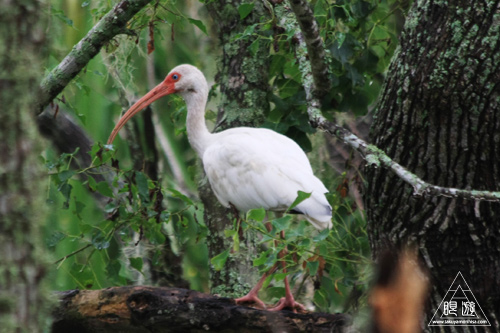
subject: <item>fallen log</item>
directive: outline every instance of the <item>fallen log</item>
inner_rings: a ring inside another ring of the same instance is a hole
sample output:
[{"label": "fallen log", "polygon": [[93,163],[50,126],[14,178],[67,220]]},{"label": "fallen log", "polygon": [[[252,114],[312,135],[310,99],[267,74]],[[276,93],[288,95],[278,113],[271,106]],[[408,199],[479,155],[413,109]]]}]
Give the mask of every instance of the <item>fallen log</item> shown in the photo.
[{"label": "fallen log", "polygon": [[313,313],[300,314],[289,311],[274,312],[236,305],[233,299],[220,297],[185,289],[161,287],[137,286],[115,287],[99,290],[73,290],[60,293],[60,305],[55,312],[52,333],[103,332],[221,332],[342,332],[352,324],[349,315],[339,314]]}]

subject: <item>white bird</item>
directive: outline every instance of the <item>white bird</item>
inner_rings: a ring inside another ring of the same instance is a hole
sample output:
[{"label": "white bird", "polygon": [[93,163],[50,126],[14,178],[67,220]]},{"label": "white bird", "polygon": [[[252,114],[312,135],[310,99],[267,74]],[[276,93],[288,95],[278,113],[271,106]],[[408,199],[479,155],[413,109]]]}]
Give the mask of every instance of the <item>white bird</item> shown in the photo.
[{"label": "white bird", "polygon": [[[192,65],[179,65],[170,71],[164,81],[150,91],[130,108],[117,123],[108,140],[108,144],[112,143],[119,131],[129,119],[154,101],[168,94],[176,93],[183,97],[187,106],[186,128],[189,142],[202,160],[204,169],[212,189],[220,203],[226,207],[234,206],[239,212],[245,212],[251,209],[259,208],[284,214],[296,198],[299,190],[312,195],[300,203],[292,210],[296,213],[301,214],[318,229],[331,228],[332,209],[325,196],[328,191],[321,181],[315,177],[307,156],[299,146],[290,138],[268,129],[243,127],[233,128],[216,133],[209,132],[205,122],[205,109],[208,97],[208,84],[202,72]],[[290,293],[288,284],[286,280],[286,296],[277,308],[292,307],[297,305]],[[241,302],[253,300],[262,305],[254,288],[247,296],[239,299]]]}]

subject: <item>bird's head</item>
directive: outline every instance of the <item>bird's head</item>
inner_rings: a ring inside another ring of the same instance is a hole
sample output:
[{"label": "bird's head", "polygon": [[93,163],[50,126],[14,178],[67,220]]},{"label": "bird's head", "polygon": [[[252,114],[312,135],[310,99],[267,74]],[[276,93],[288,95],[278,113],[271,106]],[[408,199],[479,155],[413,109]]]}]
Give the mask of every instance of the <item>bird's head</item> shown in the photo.
[{"label": "bird's head", "polygon": [[108,140],[107,144],[111,144],[120,130],[129,119],[155,101],[162,97],[170,94],[177,93],[183,97],[186,101],[190,100],[193,95],[206,95],[208,90],[206,80],[203,74],[195,66],[185,64],[184,65],[180,65],[171,70],[164,80],[135,103],[120,119],[113,130]]}]

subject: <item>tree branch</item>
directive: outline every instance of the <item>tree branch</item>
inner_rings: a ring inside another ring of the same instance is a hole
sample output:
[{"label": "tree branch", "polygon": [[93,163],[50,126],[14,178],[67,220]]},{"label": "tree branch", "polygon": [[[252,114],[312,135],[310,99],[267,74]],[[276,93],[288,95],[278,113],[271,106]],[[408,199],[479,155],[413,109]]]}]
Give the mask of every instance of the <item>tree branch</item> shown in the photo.
[{"label": "tree branch", "polygon": [[[299,40],[298,51],[298,60],[308,104],[307,109],[310,121],[312,126],[323,130],[336,137],[361,154],[367,163],[372,164],[390,169],[404,181],[413,187],[414,195],[443,196],[453,198],[459,198],[484,201],[500,201],[500,192],[496,191],[468,190],[443,187],[427,183],[417,176],[393,160],[383,151],[377,147],[369,144],[341,126],[324,118],[320,110],[321,103],[315,92],[316,85],[311,83],[323,80],[323,75],[312,67],[319,67],[315,62],[325,63],[324,54],[322,58],[311,58],[310,45],[313,40],[316,47],[323,46],[316,41],[320,38],[316,23],[309,23],[314,21],[314,17],[307,4],[300,0],[290,0],[291,6],[295,13],[296,19],[300,22],[309,22],[300,24],[302,33],[298,32],[294,35]],[[285,29],[292,29],[296,25],[284,11],[281,18],[286,22]],[[302,50],[307,49],[309,56]],[[309,14],[308,20],[304,17]]]},{"label": "tree branch", "polygon": [[207,331],[216,332],[220,331],[229,332],[300,332],[304,331],[321,332],[338,332],[352,324],[349,315],[320,313],[298,314],[288,311],[273,312],[235,305],[234,300],[206,294],[185,289],[175,288],[136,286],[114,287],[101,290],[74,290],[62,293],[60,305],[56,312],[52,329],[52,333],[73,331],[84,332],[176,332],[202,332]]},{"label": "tree branch", "polygon": [[41,82],[38,104],[36,107],[36,115],[40,114],[51,102],[69,83],[88,63],[91,59],[99,53],[102,47],[118,34],[125,33],[127,22],[152,0],[122,0],[95,25],[88,33],[70,52],[57,67],[52,70]]},{"label": "tree branch", "polygon": [[304,0],[290,0],[289,4],[295,15],[302,32],[303,40],[305,42],[313,79],[314,85],[313,91],[315,96],[319,99],[327,94],[332,86],[329,77],[329,71],[325,61],[325,48],[321,37],[319,34],[319,28],[308,2]]}]

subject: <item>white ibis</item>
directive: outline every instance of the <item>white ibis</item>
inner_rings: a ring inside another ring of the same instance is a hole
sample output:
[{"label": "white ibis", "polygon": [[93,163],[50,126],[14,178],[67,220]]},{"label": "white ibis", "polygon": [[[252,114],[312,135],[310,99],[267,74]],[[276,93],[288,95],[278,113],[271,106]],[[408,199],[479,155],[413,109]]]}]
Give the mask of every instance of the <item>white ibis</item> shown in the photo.
[{"label": "white ibis", "polygon": [[[108,144],[111,144],[119,131],[129,119],[154,101],[166,95],[176,93],[183,97],[187,106],[187,118],[186,123],[188,139],[191,145],[201,158],[205,172],[215,195],[223,206],[228,207],[233,206],[242,213],[252,209],[261,208],[279,213],[285,212],[296,199],[298,191],[311,193],[310,197],[300,203],[294,208],[294,212],[302,215],[318,229],[331,228],[332,209],[325,196],[328,191],[321,181],[314,175],[308,159],[302,149],[290,138],[268,129],[241,127],[228,129],[217,133],[210,133],[205,122],[205,111],[208,95],[208,84],[202,72],[192,65],[181,65],[174,68],[161,83],[145,95],[126,112],[115,126],[108,140]],[[301,306],[293,298],[287,280],[285,279],[286,295],[273,310],[279,310],[286,307],[296,308]],[[257,292],[268,272],[248,295],[236,300],[240,303],[250,301],[263,305],[257,297]]]}]

